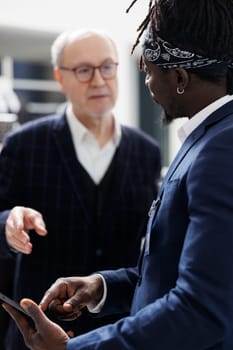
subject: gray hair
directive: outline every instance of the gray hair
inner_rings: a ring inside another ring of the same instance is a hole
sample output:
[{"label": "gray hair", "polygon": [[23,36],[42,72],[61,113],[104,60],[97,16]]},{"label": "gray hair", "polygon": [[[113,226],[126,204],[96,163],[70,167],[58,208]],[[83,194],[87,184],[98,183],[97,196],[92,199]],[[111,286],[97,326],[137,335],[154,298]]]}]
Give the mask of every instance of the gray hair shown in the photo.
[{"label": "gray hair", "polygon": [[69,43],[82,36],[89,33],[96,34],[106,38],[106,39],[110,40],[113,45],[117,56],[117,50],[116,45],[113,40],[104,30],[98,29],[90,29],[84,28],[86,29],[67,31],[65,31],[58,35],[58,36],[54,41],[51,47],[51,61],[54,68],[58,68],[61,63],[62,59],[63,51],[67,43]]}]

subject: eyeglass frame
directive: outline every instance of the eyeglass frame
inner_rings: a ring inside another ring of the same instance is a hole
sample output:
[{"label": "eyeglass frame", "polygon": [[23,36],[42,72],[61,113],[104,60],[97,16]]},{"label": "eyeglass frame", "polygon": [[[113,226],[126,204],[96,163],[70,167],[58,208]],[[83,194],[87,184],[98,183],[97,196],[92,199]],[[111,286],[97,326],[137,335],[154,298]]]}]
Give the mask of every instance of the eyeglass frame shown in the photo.
[{"label": "eyeglass frame", "polygon": [[[85,65],[86,64],[79,65],[73,68],[72,68],[61,66],[57,67],[61,70],[69,71],[73,72],[75,76],[79,82],[84,83],[90,82],[93,78],[95,73],[95,70],[98,69],[103,80],[109,80],[115,77],[116,75],[117,66],[120,64],[118,62],[114,62],[110,61],[112,62],[104,62],[100,65],[99,66],[95,66],[87,64]],[[87,80],[80,80],[77,74],[77,70],[84,67],[88,68],[92,68],[92,74],[91,74],[89,79]],[[103,65],[109,65],[107,64],[113,65],[115,66],[115,70],[113,75],[110,77],[104,77],[101,71],[101,67],[105,66]]]}]

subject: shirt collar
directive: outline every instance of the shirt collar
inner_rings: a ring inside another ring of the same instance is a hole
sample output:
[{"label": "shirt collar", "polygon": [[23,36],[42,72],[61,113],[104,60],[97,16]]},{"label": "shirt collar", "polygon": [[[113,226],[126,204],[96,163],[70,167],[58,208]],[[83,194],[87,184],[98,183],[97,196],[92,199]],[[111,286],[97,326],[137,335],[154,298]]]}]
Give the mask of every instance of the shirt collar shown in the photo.
[{"label": "shirt collar", "polygon": [[233,95],[227,95],[225,96],[220,98],[213,102],[193,116],[193,117],[184,123],[178,130],[178,136],[181,142],[183,143],[187,137],[191,134],[193,130],[199,126],[208,116],[219,108],[226,103],[232,100],[233,100]]},{"label": "shirt collar", "polygon": [[[80,122],[73,112],[72,107],[73,106],[69,103],[66,111],[67,121],[72,134],[78,144],[82,143],[84,139],[84,138],[89,136],[93,138],[93,134]],[[122,134],[121,127],[120,123],[117,121],[115,117],[114,118],[114,132],[113,136],[111,140],[117,148],[118,144],[119,145],[121,138]]]}]

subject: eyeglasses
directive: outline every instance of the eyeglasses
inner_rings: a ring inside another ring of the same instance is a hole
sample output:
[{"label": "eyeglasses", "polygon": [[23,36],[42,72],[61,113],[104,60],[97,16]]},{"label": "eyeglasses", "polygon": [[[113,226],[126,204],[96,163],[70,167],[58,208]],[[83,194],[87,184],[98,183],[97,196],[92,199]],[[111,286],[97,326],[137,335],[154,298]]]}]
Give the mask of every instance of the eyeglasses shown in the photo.
[{"label": "eyeglasses", "polygon": [[114,78],[116,74],[118,63],[116,62],[111,62],[109,63],[104,63],[99,66],[93,66],[85,65],[72,68],[64,67],[59,67],[59,69],[68,71],[72,71],[75,75],[79,82],[83,82],[83,83],[91,81],[93,79],[95,70],[98,69],[101,75],[101,76],[104,80],[108,80]]}]

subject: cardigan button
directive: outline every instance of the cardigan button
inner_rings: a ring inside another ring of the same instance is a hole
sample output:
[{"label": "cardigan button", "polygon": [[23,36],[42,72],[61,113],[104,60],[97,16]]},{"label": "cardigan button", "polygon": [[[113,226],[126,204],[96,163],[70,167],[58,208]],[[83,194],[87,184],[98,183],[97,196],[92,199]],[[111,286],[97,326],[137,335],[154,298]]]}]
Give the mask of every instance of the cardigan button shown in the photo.
[{"label": "cardigan button", "polygon": [[101,256],[103,252],[102,253],[102,249],[98,248],[96,250],[96,256],[100,257]]}]

